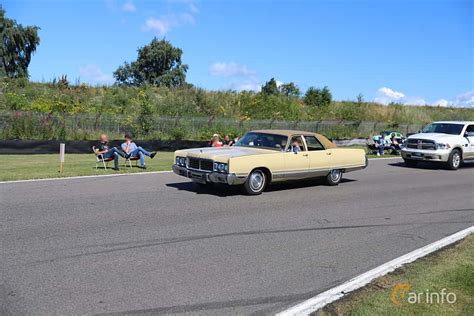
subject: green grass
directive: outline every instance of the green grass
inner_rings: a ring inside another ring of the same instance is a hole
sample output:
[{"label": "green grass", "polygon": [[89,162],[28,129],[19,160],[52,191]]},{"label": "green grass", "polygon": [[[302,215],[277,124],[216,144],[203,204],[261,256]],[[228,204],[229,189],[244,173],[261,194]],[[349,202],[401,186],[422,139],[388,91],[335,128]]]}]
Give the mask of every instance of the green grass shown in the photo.
[{"label": "green grass", "polygon": [[[377,279],[367,286],[330,305],[314,314],[318,316],[329,315],[463,315],[474,315],[474,234],[459,243],[407,265],[386,276]],[[456,300],[453,304],[437,302],[427,304],[426,299],[419,303],[409,303],[407,293],[404,300],[399,298],[400,304],[396,305],[389,299],[394,286],[401,283],[408,283],[411,287],[409,292],[426,293],[440,292],[443,288],[456,295]]]},{"label": "green grass", "polygon": [[[159,152],[154,159],[146,158],[146,163],[147,169],[145,170],[135,167],[135,162],[132,163],[133,168],[124,167],[124,159],[120,157],[120,171],[115,171],[111,169],[104,170],[102,166],[96,171],[95,166],[95,156],[92,154],[66,154],[63,173],[59,174],[59,154],[19,155],[1,155],[2,163],[0,166],[0,181],[49,178],[69,177],[74,176],[97,175],[144,172],[170,170],[173,162],[173,152]],[[108,167],[113,168],[113,161],[110,161]]]},{"label": "green grass", "polygon": [[[77,176],[128,173],[157,171],[170,170],[173,163],[173,152],[159,152],[153,160],[146,158],[147,170],[145,170],[135,167],[135,162],[132,162],[133,168],[123,166],[124,160],[120,157],[120,171],[106,170],[99,163],[99,168],[96,172],[95,165],[95,157],[91,154],[66,154],[63,173],[59,174],[59,154],[19,155],[1,155],[2,163],[0,166],[0,181],[6,181],[32,179],[55,178]],[[397,156],[387,155],[380,157],[373,155],[369,155],[368,158],[387,158],[395,157]],[[113,160],[108,165],[111,169],[113,166]]]}]

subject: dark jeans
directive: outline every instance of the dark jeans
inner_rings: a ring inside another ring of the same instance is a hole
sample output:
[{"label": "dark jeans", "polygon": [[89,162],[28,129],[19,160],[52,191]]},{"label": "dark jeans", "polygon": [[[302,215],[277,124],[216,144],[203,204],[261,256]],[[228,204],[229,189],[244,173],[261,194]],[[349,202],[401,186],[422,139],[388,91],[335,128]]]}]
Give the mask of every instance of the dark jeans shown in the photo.
[{"label": "dark jeans", "polygon": [[111,148],[106,152],[102,154],[102,155],[104,159],[113,158],[114,160],[114,168],[119,168],[119,156],[124,157],[125,159],[125,154],[121,151],[116,148],[117,147],[112,147],[114,148]]},{"label": "dark jeans", "polygon": [[145,161],[144,156],[146,156],[150,157],[151,155],[151,153],[147,151],[140,146],[138,146],[137,149],[131,152],[130,153],[131,157],[137,157],[137,155],[140,159],[140,163],[142,167],[145,166]]}]

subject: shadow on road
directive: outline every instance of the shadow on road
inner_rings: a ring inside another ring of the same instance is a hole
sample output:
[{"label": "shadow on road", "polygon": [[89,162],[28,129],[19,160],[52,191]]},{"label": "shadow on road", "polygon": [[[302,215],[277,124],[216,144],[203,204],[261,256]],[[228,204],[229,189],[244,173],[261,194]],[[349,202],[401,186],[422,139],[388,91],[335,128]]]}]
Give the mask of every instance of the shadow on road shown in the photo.
[{"label": "shadow on road", "polygon": [[[409,167],[404,164],[404,162],[401,162],[389,163],[390,166],[405,168],[409,169],[413,169],[413,168],[417,169],[438,170],[447,170],[443,163],[431,163],[419,161],[416,167]],[[467,169],[474,168],[474,162],[469,161],[471,162],[466,162],[459,168],[462,169]]]},{"label": "shadow on road", "polygon": [[[220,197],[225,197],[239,195],[243,195],[241,188],[237,186],[218,185],[216,184],[200,185],[193,182],[178,182],[176,183],[168,183],[166,186],[180,190],[192,192],[198,194],[208,194]],[[292,181],[277,183],[269,185],[265,191],[268,192],[298,189],[310,187],[324,186],[326,185],[324,179],[307,179],[309,180]],[[357,180],[342,178],[341,184],[353,182]]]}]

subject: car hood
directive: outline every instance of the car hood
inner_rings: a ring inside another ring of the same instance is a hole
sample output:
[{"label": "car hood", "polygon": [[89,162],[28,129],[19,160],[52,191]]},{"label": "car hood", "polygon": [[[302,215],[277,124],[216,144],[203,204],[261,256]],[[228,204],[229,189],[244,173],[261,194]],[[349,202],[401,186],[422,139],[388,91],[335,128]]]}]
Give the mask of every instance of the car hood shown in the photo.
[{"label": "car hood", "polygon": [[227,162],[231,158],[254,155],[267,154],[273,154],[277,151],[267,149],[251,148],[247,147],[234,146],[230,147],[223,147],[217,148],[211,147],[199,148],[184,150],[177,151],[175,155],[179,156],[192,157],[197,158],[210,159],[221,162]]},{"label": "car hood", "polygon": [[439,143],[445,143],[454,141],[458,139],[460,135],[454,135],[439,133],[419,133],[408,136],[408,139],[412,139],[416,138],[417,139],[421,139],[432,140]]}]

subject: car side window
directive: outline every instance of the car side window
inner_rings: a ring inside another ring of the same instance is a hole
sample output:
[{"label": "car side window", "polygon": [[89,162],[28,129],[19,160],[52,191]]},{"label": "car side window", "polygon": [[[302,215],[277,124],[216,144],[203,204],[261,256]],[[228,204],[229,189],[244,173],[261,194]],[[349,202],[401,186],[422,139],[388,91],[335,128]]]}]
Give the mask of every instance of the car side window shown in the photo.
[{"label": "car side window", "polygon": [[324,146],[322,145],[316,137],[312,136],[305,136],[306,143],[308,147],[308,151],[314,151],[325,150]]},{"label": "car side window", "polygon": [[288,151],[294,151],[294,147],[296,147],[300,149],[297,151],[306,151],[306,148],[304,144],[303,140],[301,136],[293,136],[291,139],[289,146],[287,150]]},{"label": "car side window", "polygon": [[468,125],[466,129],[466,133],[467,132],[469,137],[474,136],[474,125]]}]

